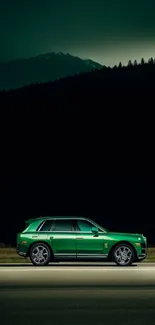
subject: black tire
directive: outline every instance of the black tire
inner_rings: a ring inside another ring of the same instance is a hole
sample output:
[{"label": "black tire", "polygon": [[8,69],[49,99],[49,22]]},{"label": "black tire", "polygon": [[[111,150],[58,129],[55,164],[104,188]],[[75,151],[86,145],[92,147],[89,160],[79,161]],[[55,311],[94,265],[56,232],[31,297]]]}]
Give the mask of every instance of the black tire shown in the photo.
[{"label": "black tire", "polygon": [[114,249],[112,253],[113,255],[113,259],[115,263],[119,266],[129,266],[133,263],[134,259],[135,256],[133,247],[131,245],[124,243],[119,243]]},{"label": "black tire", "polygon": [[33,244],[30,249],[29,257],[34,266],[44,266],[48,265],[51,260],[51,253],[50,249],[47,244],[41,243],[35,243],[37,244]]}]

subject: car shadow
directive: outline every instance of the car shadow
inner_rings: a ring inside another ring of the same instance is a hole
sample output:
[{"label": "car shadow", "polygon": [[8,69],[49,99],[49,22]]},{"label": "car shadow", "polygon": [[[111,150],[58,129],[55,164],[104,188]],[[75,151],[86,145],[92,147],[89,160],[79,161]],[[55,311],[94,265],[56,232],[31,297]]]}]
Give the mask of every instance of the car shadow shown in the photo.
[{"label": "car shadow", "polygon": [[[114,267],[119,268],[121,267],[115,264],[109,263],[77,263],[79,264],[73,263],[66,263],[60,262],[62,263],[56,262],[53,263],[50,263],[50,264],[45,267],[47,267],[51,268],[56,266],[61,268],[62,267],[77,267],[75,268],[84,267]],[[34,266],[33,264],[27,263],[0,263],[0,268],[7,267],[14,267],[18,268],[23,267],[29,267],[31,268],[36,267],[43,268],[46,266]],[[138,265],[136,264],[131,264],[133,265],[129,266],[130,268],[135,267]]]}]

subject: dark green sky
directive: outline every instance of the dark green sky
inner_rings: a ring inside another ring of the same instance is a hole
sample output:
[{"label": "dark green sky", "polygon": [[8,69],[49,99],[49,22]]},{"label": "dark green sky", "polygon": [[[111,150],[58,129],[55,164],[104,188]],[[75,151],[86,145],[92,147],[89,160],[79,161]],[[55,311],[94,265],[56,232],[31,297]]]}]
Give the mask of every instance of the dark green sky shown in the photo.
[{"label": "dark green sky", "polygon": [[139,59],[142,57],[147,58],[151,56],[155,57],[155,1],[153,0],[89,0],[32,0],[1,0],[0,7],[0,61],[21,57],[27,57],[43,53],[54,51],[59,52],[66,52],[83,57],[88,57],[107,65],[112,65],[120,61],[125,62],[131,59]]}]

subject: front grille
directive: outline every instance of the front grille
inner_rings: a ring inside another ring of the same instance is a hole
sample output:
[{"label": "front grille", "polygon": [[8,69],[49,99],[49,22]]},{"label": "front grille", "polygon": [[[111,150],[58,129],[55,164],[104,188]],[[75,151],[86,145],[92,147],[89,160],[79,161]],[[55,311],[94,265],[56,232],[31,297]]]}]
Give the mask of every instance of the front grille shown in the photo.
[{"label": "front grille", "polygon": [[141,243],[141,248],[147,248],[147,244],[145,243]]},{"label": "front grille", "polygon": [[141,242],[141,250],[142,254],[147,254],[147,243],[143,242],[142,244]]}]

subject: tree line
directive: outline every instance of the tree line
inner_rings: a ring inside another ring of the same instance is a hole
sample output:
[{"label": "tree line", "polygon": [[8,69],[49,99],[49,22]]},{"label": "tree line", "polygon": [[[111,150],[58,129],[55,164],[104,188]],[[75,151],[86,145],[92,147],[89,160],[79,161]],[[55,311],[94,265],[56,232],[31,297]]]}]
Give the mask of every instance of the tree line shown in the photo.
[{"label": "tree line", "polygon": [[[113,96],[109,96],[107,90],[114,94],[116,90],[115,97],[119,97],[120,102],[125,99],[120,97],[120,91],[124,90],[128,91],[132,89],[137,91],[136,93],[130,92],[130,96],[128,95],[129,100],[136,94],[138,97],[139,91],[146,89],[151,92],[151,97],[153,94],[152,89],[155,89],[155,59],[151,58],[147,62],[142,58],[140,62],[129,60],[127,66],[123,66],[121,62],[117,66],[111,67],[107,67],[103,66],[101,70],[95,69],[89,72],[82,73],[62,79],[58,79],[50,82],[33,84],[20,88],[6,91],[4,90],[0,92],[0,102],[6,103],[12,105],[20,102],[23,106],[31,103],[34,101],[39,105],[47,100],[52,100],[52,103],[56,99],[58,106],[63,101],[67,99],[69,100],[76,95],[77,101],[81,101],[84,95],[91,103],[91,98],[95,97],[96,99],[100,97],[108,98],[109,102],[113,102]],[[142,91],[139,100],[147,94]],[[62,95],[66,99],[62,99]]]},{"label": "tree line", "polygon": [[[139,63],[138,63],[136,59],[132,62],[132,60],[129,60],[127,65],[128,67],[140,65],[143,66],[141,65],[147,64],[151,65],[155,64],[155,58],[152,57],[147,60],[149,61],[145,61],[144,57],[143,59],[142,57]],[[120,62],[117,67],[117,65],[114,66],[114,68],[122,68],[123,66],[124,65]]]}]

